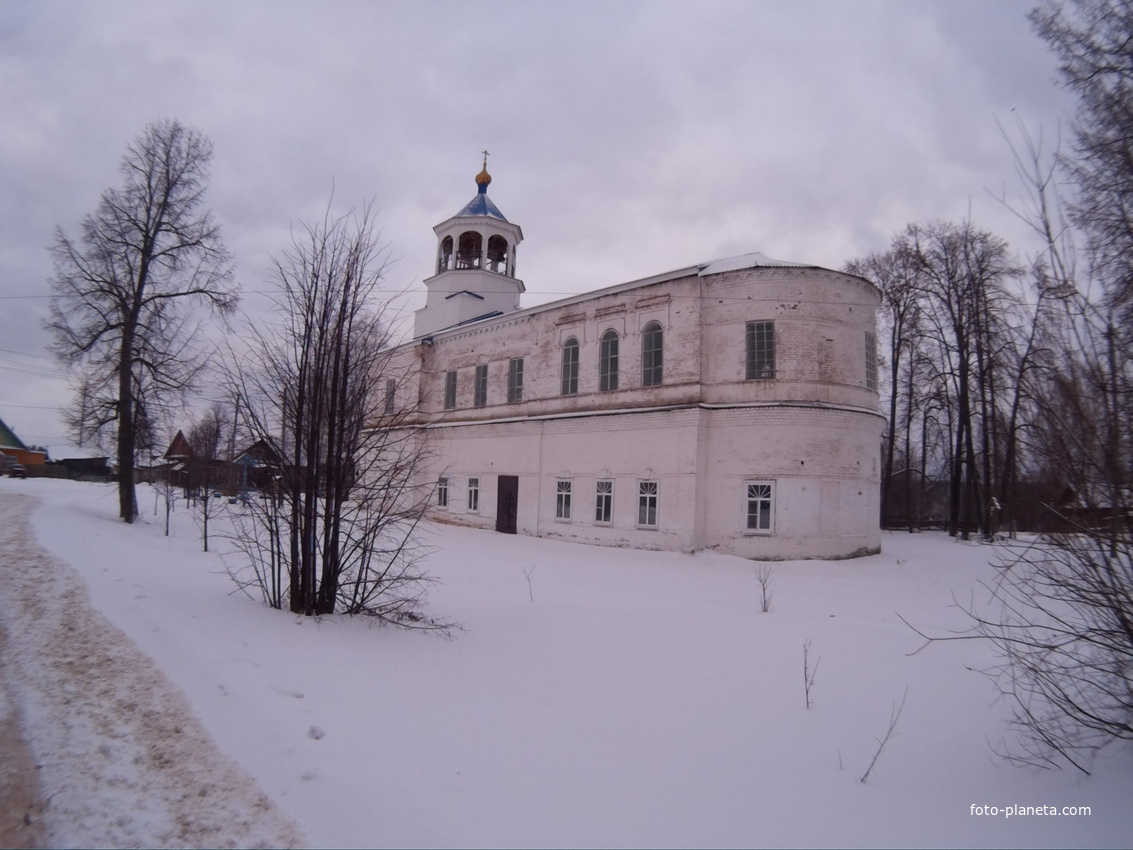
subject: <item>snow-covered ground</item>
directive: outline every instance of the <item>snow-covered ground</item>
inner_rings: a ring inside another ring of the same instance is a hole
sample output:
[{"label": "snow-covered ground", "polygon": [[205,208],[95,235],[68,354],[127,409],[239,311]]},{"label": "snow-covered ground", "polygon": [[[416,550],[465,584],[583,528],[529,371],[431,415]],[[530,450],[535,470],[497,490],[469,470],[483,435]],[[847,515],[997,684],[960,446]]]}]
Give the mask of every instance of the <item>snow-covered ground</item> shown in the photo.
[{"label": "snow-covered ground", "polygon": [[[150,490],[142,489],[143,525],[116,522],[116,495],[109,485],[2,479],[0,493],[35,494],[32,525],[40,544],[82,576],[92,607],[137,645],[184,695],[183,709],[317,847],[438,846],[1129,846],[1133,841],[1133,749],[1112,747],[1093,763],[1094,774],[1021,768],[998,759],[1009,711],[977,669],[992,663],[986,647],[974,641],[921,646],[897,613],[927,632],[943,633],[966,626],[952,598],[983,600],[989,550],[936,535],[886,534],[880,556],[841,562],[785,562],[772,565],[772,612],[762,613],[753,563],[710,553],[687,555],[598,548],[449,527],[432,528],[428,571],[441,581],[430,591],[429,614],[463,625],[451,638],[375,627],[360,619],[298,619],[236,593],[217,555],[201,553],[198,530],[182,506],[167,539]],[[72,744],[120,761],[125,783],[159,785],[165,766],[138,757],[139,743],[114,728],[68,721],[68,707],[47,703],[36,681],[8,682],[38,762],[60,745],[52,727],[73,725]],[[218,799],[214,818],[234,826],[227,839],[236,844],[291,840],[273,811],[242,812]],[[176,813],[156,804],[131,816],[152,826],[153,842],[177,847]],[[1090,806],[1089,816],[1006,816],[1010,806]],[[859,781],[907,688],[907,699],[896,730],[865,784]],[[96,812],[122,805],[121,790],[89,787],[86,808]],[[809,711],[803,699],[803,643],[818,666]],[[49,804],[46,814],[54,835],[81,835],[53,821],[68,810]],[[65,768],[43,777],[48,795],[67,785]],[[59,578],[41,583],[45,596],[72,581],[55,562]],[[0,619],[11,629],[14,602],[4,599]],[[972,815],[972,805],[1000,807],[1000,815]]]}]

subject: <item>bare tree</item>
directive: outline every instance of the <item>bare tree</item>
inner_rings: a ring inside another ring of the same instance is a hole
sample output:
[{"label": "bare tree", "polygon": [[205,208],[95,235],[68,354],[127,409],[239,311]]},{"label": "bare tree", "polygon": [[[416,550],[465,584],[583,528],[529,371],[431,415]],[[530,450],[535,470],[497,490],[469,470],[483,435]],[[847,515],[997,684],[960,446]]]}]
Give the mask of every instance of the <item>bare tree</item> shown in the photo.
[{"label": "bare tree", "polygon": [[237,517],[237,544],[249,558],[250,577],[237,580],[260,590],[268,604],[303,614],[362,613],[407,626],[437,627],[416,612],[428,578],[417,569],[419,551],[417,530],[432,491],[420,485],[425,446],[422,433],[407,424],[417,398],[405,389],[412,376],[390,345],[390,330],[380,289],[385,259],[368,208],[303,229],[276,265],[278,320],[272,329],[252,331],[253,351],[230,381],[249,437],[259,443],[275,468],[272,487]]},{"label": "bare tree", "polygon": [[[1025,147],[1014,150],[1028,198],[1021,215],[1045,241],[1045,250],[1033,266],[1042,309],[1037,344],[1027,347],[1037,365],[1029,374],[1027,454],[1037,473],[1058,483],[1059,496],[1046,505],[1053,525],[1031,545],[1002,548],[987,605],[965,607],[975,626],[971,634],[927,640],[989,640],[999,659],[988,671],[1012,706],[1017,736],[1003,754],[1014,760],[1046,766],[1070,765],[1089,773],[1091,755],[1113,740],[1133,740],[1133,433],[1133,360],[1128,329],[1119,320],[1125,306],[1114,274],[1123,200],[1110,193],[1133,181],[1133,158],[1109,160],[1085,149],[1080,122],[1076,156],[1043,157],[1041,142],[1024,132]],[[1133,30],[1133,13],[1128,4],[1078,0],[1070,17],[1059,3],[1034,13],[1041,34],[1061,53],[1068,82],[1086,92],[1080,118],[1120,105],[1112,98],[1097,98],[1089,79],[1078,80],[1080,51],[1091,51],[1095,38],[1120,46],[1112,59],[1129,64]],[[1104,51],[1093,53],[1091,74],[1103,80],[1111,74]],[[1079,190],[1073,205],[1058,194],[1060,176]],[[1104,188],[1096,182],[1097,168],[1104,160],[1112,170]],[[1129,134],[1114,141],[1114,151],[1129,150]],[[1076,237],[1084,237],[1084,263],[1078,266]],[[1101,121],[1097,127],[1117,128],[1123,119]],[[1128,88],[1122,106],[1130,116]]]},{"label": "bare tree", "polygon": [[[997,483],[1003,476],[1003,457],[1014,457],[1006,444],[1014,437],[1004,434],[1004,416],[1014,392],[1009,380],[1016,372],[1019,329],[1012,321],[1018,308],[1004,284],[1022,272],[1009,261],[1007,246],[1001,239],[972,225],[937,222],[911,224],[895,237],[889,249],[849,263],[846,270],[874,279],[883,291],[883,308],[889,330],[889,427],[885,447],[883,478],[883,520],[890,521],[900,512],[892,497],[894,484],[903,476],[903,513],[912,529],[914,512],[910,480],[915,457],[919,454],[922,492],[928,457],[947,463],[949,488],[949,531],[967,537],[976,522],[985,535],[990,532]],[[917,419],[920,425],[920,446],[912,444]],[[899,456],[905,469],[894,468]],[[929,430],[930,412],[934,427]]]},{"label": "bare tree", "polygon": [[[1133,6],[1120,0],[1074,0],[1068,3],[1049,2],[1030,15],[1037,32],[1059,57],[1063,81],[1078,97],[1072,151],[1054,155],[1061,171],[1042,167],[1033,146],[1023,174],[1031,195],[1030,221],[1047,240],[1046,263],[1065,310],[1062,351],[1050,371],[1051,394],[1063,403],[1049,406],[1044,445],[1051,464],[1059,467],[1082,507],[1109,512],[1109,533],[1116,539],[1128,534],[1133,497],[1133,437],[1128,424],[1133,418],[1133,50]],[[1076,191],[1069,202],[1059,195],[1054,176],[1067,178]],[[1077,265],[1074,235],[1082,236],[1084,269]],[[1058,214],[1065,208],[1070,229]]]},{"label": "bare tree", "polygon": [[[918,271],[914,256],[900,239],[895,239],[891,249],[846,263],[845,271],[872,280],[882,292],[882,316],[888,331],[889,403],[888,426],[885,437],[881,486],[882,526],[892,525],[896,511],[891,498],[893,481],[897,474],[894,464],[900,431],[904,430],[904,458],[907,469],[911,461],[910,439],[912,422],[919,386],[916,353],[917,336],[920,325],[921,306],[917,281]],[[904,514],[912,527],[906,474]],[[904,393],[902,407],[902,384]]]},{"label": "bare tree", "polygon": [[1063,534],[1049,535],[1034,546],[1014,552],[1007,550],[993,594],[1002,605],[1000,613],[970,611],[981,635],[992,641],[1002,662],[991,671],[1013,706],[1020,744],[1006,754],[1013,759],[1038,764],[1054,764],[1059,757],[1088,774],[1086,757],[1112,739],[1133,740],[1133,547],[1127,534],[1115,539],[1088,526],[1080,525]]},{"label": "bare tree", "polygon": [[1079,191],[1068,205],[1071,220],[1084,235],[1092,275],[1106,287],[1108,305],[1129,330],[1133,317],[1133,47],[1133,6],[1126,0],[1072,0],[1068,2],[1047,2],[1030,14],[1038,34],[1059,58],[1061,75],[1066,86],[1078,97],[1077,113],[1073,126],[1073,151],[1062,157],[1063,170]]},{"label": "bare tree", "polygon": [[224,314],[234,307],[236,296],[231,284],[230,258],[209,212],[202,210],[212,146],[200,132],[169,120],[149,125],[128,148],[121,164],[123,187],[105,191],[95,212],[85,217],[77,242],[58,229],[53,249],[55,268],[51,314],[47,326],[54,336],[54,352],[77,370],[77,405],[69,421],[81,444],[113,433],[116,448],[121,519],[131,523],[138,515],[134,482],[135,458],[168,404],[180,400],[196,379],[203,364],[195,344],[197,327],[192,310],[204,302]]},{"label": "bare tree", "polygon": [[203,551],[209,551],[209,524],[216,511],[215,496],[220,492],[217,488],[222,484],[222,478],[218,466],[229,419],[229,412],[223,403],[213,403],[209,410],[192,424],[188,438],[193,454],[189,467],[189,485],[199,492],[198,516],[201,523]]},{"label": "bare tree", "polygon": [[920,269],[920,286],[925,297],[926,335],[937,348],[938,378],[954,409],[952,459],[949,494],[949,532],[967,538],[974,518],[985,535],[990,531],[988,509],[993,491],[992,471],[998,406],[995,394],[1003,359],[999,354],[1006,336],[1003,319],[1008,306],[1004,282],[1022,272],[1010,262],[1006,242],[970,224],[934,223],[910,226],[904,235]]}]

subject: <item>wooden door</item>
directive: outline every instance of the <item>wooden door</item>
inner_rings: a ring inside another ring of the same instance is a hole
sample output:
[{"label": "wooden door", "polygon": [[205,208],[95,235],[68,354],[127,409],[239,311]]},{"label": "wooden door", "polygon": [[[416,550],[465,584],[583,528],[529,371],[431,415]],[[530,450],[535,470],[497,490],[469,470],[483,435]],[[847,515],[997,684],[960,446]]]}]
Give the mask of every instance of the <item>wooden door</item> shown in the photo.
[{"label": "wooden door", "polygon": [[496,531],[504,533],[517,534],[518,486],[518,476],[510,475],[502,475],[498,477],[497,494],[497,508]]}]

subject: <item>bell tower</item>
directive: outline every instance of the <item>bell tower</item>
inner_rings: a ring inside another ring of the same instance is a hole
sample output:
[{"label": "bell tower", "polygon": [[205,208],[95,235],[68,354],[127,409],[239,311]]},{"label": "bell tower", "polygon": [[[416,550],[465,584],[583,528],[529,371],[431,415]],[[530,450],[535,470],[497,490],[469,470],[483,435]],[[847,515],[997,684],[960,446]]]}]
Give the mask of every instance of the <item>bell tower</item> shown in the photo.
[{"label": "bell tower", "polygon": [[526,288],[515,275],[516,249],[523,237],[521,227],[508,221],[488,196],[487,190],[492,179],[486,168],[488,152],[484,151],[483,169],[476,175],[477,195],[455,215],[433,228],[438,240],[434,275],[424,281],[427,292],[426,305],[415,313],[414,338],[422,338],[438,331],[520,309],[520,296]]}]

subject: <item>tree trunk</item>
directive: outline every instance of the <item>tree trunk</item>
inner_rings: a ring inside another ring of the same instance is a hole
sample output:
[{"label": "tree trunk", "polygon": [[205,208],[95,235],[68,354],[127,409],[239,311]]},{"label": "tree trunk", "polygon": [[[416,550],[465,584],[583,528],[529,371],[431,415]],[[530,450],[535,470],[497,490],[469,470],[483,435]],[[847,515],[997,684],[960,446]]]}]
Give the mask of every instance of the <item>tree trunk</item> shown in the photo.
[{"label": "tree trunk", "polygon": [[136,442],[132,370],[133,335],[124,331],[122,341],[122,348],[119,363],[119,384],[117,444],[120,512],[120,518],[129,523],[133,523],[138,514],[134,476],[134,461]]}]

